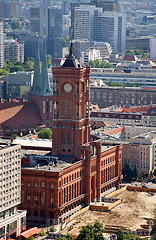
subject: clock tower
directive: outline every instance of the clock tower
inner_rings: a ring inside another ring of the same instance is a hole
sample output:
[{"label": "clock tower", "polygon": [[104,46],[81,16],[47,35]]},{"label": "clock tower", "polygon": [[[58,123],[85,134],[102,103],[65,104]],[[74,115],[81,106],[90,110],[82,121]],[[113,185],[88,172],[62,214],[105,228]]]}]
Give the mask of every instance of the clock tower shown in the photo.
[{"label": "clock tower", "polygon": [[59,67],[52,67],[53,77],[53,128],[52,130],[53,134],[52,138],[53,148],[53,156],[64,157],[74,160],[76,159],[79,160],[83,158],[83,149],[86,144],[90,142],[90,128],[89,109],[90,93],[89,89],[90,71],[90,67],[82,67],[73,55],[72,42],[71,43],[69,55],[66,59],[63,65]]}]

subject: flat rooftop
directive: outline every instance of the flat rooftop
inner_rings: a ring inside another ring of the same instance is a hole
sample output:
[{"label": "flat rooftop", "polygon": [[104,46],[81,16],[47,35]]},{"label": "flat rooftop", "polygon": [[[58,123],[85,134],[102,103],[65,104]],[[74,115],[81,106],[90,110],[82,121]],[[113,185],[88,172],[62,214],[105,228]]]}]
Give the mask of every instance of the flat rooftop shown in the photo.
[{"label": "flat rooftop", "polygon": [[54,161],[48,164],[42,165],[38,164],[35,166],[23,166],[22,169],[35,170],[45,171],[50,172],[59,172],[72,165],[73,164],[72,162],[70,163],[66,161],[60,160],[56,160],[58,161]]},{"label": "flat rooftop", "polygon": [[40,139],[25,137],[18,137],[12,142],[15,144],[19,144],[23,147],[33,147],[52,148],[52,140],[46,139]]}]

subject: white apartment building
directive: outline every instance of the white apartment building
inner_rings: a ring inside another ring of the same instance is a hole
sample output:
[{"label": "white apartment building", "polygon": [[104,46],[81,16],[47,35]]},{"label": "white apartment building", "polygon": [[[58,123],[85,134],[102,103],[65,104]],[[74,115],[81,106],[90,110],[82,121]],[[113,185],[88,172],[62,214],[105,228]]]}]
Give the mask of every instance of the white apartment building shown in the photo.
[{"label": "white apartment building", "polygon": [[3,68],[4,66],[4,44],[3,29],[3,23],[4,22],[0,21],[0,68]]},{"label": "white apartment building", "polygon": [[5,143],[3,139],[0,139],[0,238],[6,239],[7,238],[14,238],[20,235],[21,230],[25,228],[26,220],[26,211],[24,210],[17,210],[18,205],[20,204],[21,194],[21,149],[20,145],[17,145],[6,142]]},{"label": "white apartment building", "polygon": [[[75,20],[74,24],[75,28],[74,29],[74,33],[75,39],[83,39],[94,40],[94,12],[96,8],[95,6],[85,5],[81,5],[80,7],[76,7],[75,10]],[[102,9],[101,7],[101,11],[102,13]]]},{"label": "white apartment building", "polygon": [[80,62],[82,65],[86,65],[90,60],[94,60],[93,61],[98,59],[101,60],[102,60],[102,58],[100,54],[100,50],[94,49],[89,49],[85,51],[82,51],[81,53]]},{"label": "white apartment building", "polygon": [[123,158],[122,156],[123,161],[123,165],[124,165],[127,163],[133,170],[135,166],[139,171],[141,173],[145,173],[150,174],[155,168],[156,170],[156,132],[152,133],[154,134],[146,134],[133,138],[129,144],[125,144],[123,147]]},{"label": "white apartment building", "polygon": [[92,42],[91,44],[91,48],[93,48],[99,50],[100,50],[100,55],[102,58],[103,59],[110,56],[112,52],[112,50],[111,45],[107,42]]}]

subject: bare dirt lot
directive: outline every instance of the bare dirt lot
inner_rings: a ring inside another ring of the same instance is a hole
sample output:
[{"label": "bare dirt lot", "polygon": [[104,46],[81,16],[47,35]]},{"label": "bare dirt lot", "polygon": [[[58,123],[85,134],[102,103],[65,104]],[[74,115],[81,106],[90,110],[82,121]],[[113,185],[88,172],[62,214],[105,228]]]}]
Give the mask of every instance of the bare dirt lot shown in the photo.
[{"label": "bare dirt lot", "polygon": [[90,210],[83,214],[75,218],[72,222],[67,225],[66,229],[62,231],[62,234],[68,234],[66,233],[74,234],[78,235],[81,228],[81,226],[88,224],[92,224],[96,221],[98,221],[102,223],[105,228],[106,225],[117,226],[122,226],[125,228],[132,229],[130,230],[135,230],[140,227],[141,224],[145,224],[146,222],[146,218],[153,218],[154,214],[154,212],[156,209],[156,194],[152,194],[144,192],[135,192],[126,190],[120,194],[115,196],[115,198],[120,198],[122,199],[122,203],[120,204],[109,212],[90,211]]}]

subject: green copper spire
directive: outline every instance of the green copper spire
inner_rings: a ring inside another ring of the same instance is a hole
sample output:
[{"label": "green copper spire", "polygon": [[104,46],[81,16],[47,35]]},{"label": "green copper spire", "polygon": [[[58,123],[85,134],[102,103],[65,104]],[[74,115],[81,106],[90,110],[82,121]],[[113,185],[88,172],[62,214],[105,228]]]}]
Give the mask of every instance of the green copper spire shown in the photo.
[{"label": "green copper spire", "polygon": [[40,66],[40,59],[39,48],[38,39],[38,35],[35,36],[37,37],[36,42],[35,57],[34,72],[33,85],[30,91],[31,94],[36,94],[38,91],[40,83],[40,77],[41,73]]},{"label": "green copper spire", "polygon": [[47,68],[47,63],[46,48],[46,42],[44,37],[43,50],[43,59],[41,71],[40,83],[39,88],[37,92],[38,95],[43,96],[47,96],[52,95],[52,91],[49,85],[48,73]]}]

